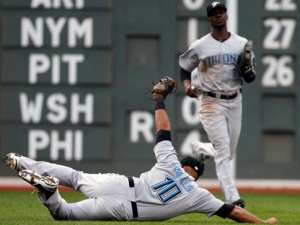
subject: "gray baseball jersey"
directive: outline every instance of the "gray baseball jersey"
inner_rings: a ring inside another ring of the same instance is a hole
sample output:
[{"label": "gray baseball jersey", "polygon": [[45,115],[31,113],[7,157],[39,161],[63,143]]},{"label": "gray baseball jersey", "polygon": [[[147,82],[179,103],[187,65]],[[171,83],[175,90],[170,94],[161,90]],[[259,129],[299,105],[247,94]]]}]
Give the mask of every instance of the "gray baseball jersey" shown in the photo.
[{"label": "gray baseball jersey", "polygon": [[221,42],[213,38],[211,34],[209,33],[191,44],[188,51],[181,55],[179,59],[179,65],[184,69],[191,72],[198,67],[199,75],[199,86],[203,91],[210,92],[210,91],[230,93],[239,89],[242,87],[242,80],[237,72],[236,68],[239,56],[248,40],[231,32],[230,38],[223,42]]},{"label": "gray baseball jersey", "polygon": [[224,203],[217,199],[205,189],[199,188],[193,178],[186,173],[181,166],[178,160],[176,152],[170,141],[162,141],[157,144],[154,149],[157,161],[156,165],[148,172],[142,174],[139,179],[136,180],[136,198],[139,211],[139,219],[144,220],[165,220],[182,214],[199,212],[197,213],[204,213],[208,216],[212,216]]},{"label": "gray baseball jersey", "polygon": [[[68,204],[59,194],[58,190],[46,201],[42,193],[38,193],[39,200],[46,206],[55,218],[74,220],[165,220],[186,213],[202,213],[211,216],[219,209],[223,206],[223,202],[215,198],[211,193],[204,189],[198,187],[194,179],[190,176],[182,169],[175,150],[170,141],[162,141],[155,145],[154,151],[157,159],[157,162],[151,170],[143,174],[138,178],[134,176],[134,188],[129,186],[127,177],[117,174],[87,174],[68,167],[41,161],[36,161],[26,157],[21,156],[18,169],[28,169],[33,170],[42,175],[50,175],[58,178],[61,185],[68,186],[83,193],[88,199],[76,203]],[[138,218],[133,218],[133,213],[131,201],[136,202],[138,213]]]}]

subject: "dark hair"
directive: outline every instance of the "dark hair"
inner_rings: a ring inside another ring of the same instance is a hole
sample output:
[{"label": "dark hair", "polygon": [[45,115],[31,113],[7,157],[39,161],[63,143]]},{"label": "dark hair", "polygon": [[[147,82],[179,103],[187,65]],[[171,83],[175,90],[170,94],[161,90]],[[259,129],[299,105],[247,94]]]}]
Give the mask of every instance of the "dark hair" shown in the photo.
[{"label": "dark hair", "polygon": [[203,174],[204,170],[204,163],[202,163],[197,159],[193,157],[189,156],[190,157],[183,158],[180,162],[182,166],[189,166],[195,170],[197,172],[198,176],[197,178],[201,176]]}]

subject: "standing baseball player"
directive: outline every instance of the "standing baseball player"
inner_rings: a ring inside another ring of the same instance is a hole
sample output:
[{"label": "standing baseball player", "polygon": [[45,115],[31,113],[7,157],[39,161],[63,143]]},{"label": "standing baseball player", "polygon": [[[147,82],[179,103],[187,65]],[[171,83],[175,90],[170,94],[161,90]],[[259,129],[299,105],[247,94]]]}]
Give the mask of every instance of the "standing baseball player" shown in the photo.
[{"label": "standing baseball player", "polygon": [[[227,9],[224,4],[218,2],[214,2],[207,6],[207,15],[208,21],[211,27],[211,32],[192,43],[187,51],[180,56],[179,60],[181,80],[188,96],[199,99],[199,110],[200,120],[206,132],[211,143],[203,143],[199,141],[192,143],[193,155],[198,157],[201,161],[210,157],[214,157],[217,176],[223,193],[227,203],[244,207],[246,203],[240,197],[231,173],[230,162],[235,153],[241,129],[242,105],[242,93],[241,95],[243,81],[250,83],[255,79],[254,62],[254,55],[252,51],[252,43],[244,38],[227,30]],[[199,79],[199,86],[195,86],[191,85],[191,74],[196,68]]]},{"label": "standing baseball player", "polygon": [[[154,150],[157,162],[150,171],[144,173],[139,177],[128,177],[117,174],[88,174],[63,166],[35,160],[12,153],[8,154],[6,164],[19,172],[21,178],[38,189],[38,198],[49,210],[54,219],[63,220],[117,220],[121,221],[130,220],[147,221],[166,220],[182,214],[193,213],[203,213],[209,217],[216,215],[223,218],[227,217],[238,222],[267,223],[277,223],[277,219],[273,218],[262,220],[240,207],[226,204],[214,197],[210,192],[197,186],[196,180],[203,171],[203,167],[197,159],[189,157],[179,162],[176,151],[171,142],[171,125],[165,109],[164,101],[167,95],[174,92],[177,88],[177,83],[171,77],[164,77],[158,84],[153,87],[152,91],[155,102],[155,121],[157,138]],[[69,204],[61,197],[57,188],[59,181],[61,185],[70,187],[83,193],[88,199],[75,203]]]}]

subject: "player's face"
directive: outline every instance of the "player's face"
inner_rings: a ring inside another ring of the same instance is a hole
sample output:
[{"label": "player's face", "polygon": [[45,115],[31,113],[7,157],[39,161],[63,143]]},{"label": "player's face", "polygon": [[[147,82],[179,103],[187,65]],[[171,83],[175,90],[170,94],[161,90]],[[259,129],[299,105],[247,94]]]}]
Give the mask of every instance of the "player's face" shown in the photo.
[{"label": "player's face", "polygon": [[209,23],[210,23],[213,28],[221,28],[225,26],[226,24],[227,18],[228,20],[227,13],[222,9],[215,9],[208,18]]}]

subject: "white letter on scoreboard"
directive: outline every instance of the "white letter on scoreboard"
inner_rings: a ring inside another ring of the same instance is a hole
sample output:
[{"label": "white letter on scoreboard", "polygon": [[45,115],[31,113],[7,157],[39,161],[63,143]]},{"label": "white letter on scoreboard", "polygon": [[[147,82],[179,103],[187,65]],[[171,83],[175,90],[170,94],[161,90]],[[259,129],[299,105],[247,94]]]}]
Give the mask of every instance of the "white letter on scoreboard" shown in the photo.
[{"label": "white letter on scoreboard", "polygon": [[93,122],[93,116],[94,96],[91,94],[87,94],[85,97],[85,104],[80,104],[79,99],[79,94],[75,93],[71,95],[71,109],[72,109],[70,113],[70,119],[72,124],[78,123],[80,120],[79,116],[81,112],[85,114],[85,123],[90,124]]},{"label": "white letter on scoreboard", "polygon": [[38,123],[41,121],[42,109],[43,105],[44,95],[43,93],[37,93],[34,100],[29,101],[27,93],[23,92],[21,92],[19,96],[20,105],[22,122],[25,123],[33,122],[34,123]]},{"label": "white letter on scoreboard", "polygon": [[62,57],[62,62],[64,62],[68,63],[68,83],[72,85],[76,84],[77,82],[78,63],[80,63],[84,61],[84,55],[80,54],[64,54]]},{"label": "white letter on scoreboard", "polygon": [[52,111],[48,113],[47,116],[48,121],[49,121],[52,123],[57,124],[62,122],[66,119],[67,115],[67,110],[65,106],[64,106],[67,102],[67,100],[65,96],[63,94],[59,93],[53,93],[55,94],[51,94],[47,100],[47,107]]},{"label": "white letter on scoreboard", "polygon": [[73,137],[72,132],[71,130],[67,130],[65,133],[65,140],[59,140],[59,132],[55,130],[51,131],[51,137],[50,156],[51,160],[58,160],[59,156],[59,150],[63,150],[65,151],[65,155],[64,159],[67,160],[72,160],[72,151]]},{"label": "white letter on scoreboard", "polygon": [[146,142],[150,143],[154,141],[154,137],[152,131],[151,132],[154,122],[152,114],[148,112],[136,111],[134,112],[132,112],[130,116],[130,141],[133,142],[138,142],[139,140],[139,133],[141,133],[144,137],[146,141]]},{"label": "white letter on scoreboard", "polygon": [[28,152],[29,150],[28,156],[31,158],[35,159],[37,156],[37,150],[41,150],[46,148],[49,144],[50,140],[49,136],[47,132],[43,130],[31,130],[29,131],[28,148]]},{"label": "white letter on scoreboard", "polygon": [[54,47],[58,47],[60,44],[60,35],[63,28],[66,22],[66,18],[63,17],[58,19],[56,23],[53,17],[47,17],[45,21],[46,24],[50,32],[51,36],[51,46]]},{"label": "white letter on scoreboard", "polygon": [[29,83],[31,84],[35,84],[37,81],[37,75],[40,73],[45,73],[50,67],[50,61],[48,57],[44,54],[31,54],[29,57]]},{"label": "white letter on scoreboard", "polygon": [[34,46],[37,47],[41,47],[43,44],[43,39],[44,31],[43,33],[44,28],[43,23],[43,19],[42,17],[38,17],[36,20],[35,26],[34,26],[29,18],[26,17],[21,19],[21,47],[28,47],[29,45],[30,40],[31,40]]},{"label": "white letter on scoreboard", "polygon": [[91,18],[87,18],[83,20],[82,24],[79,24],[79,22],[77,18],[70,18],[68,22],[68,39],[69,47],[76,47],[77,43],[76,38],[78,37],[80,38],[85,37],[84,40],[84,46],[87,47],[91,47],[93,44],[93,19]]}]

